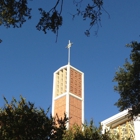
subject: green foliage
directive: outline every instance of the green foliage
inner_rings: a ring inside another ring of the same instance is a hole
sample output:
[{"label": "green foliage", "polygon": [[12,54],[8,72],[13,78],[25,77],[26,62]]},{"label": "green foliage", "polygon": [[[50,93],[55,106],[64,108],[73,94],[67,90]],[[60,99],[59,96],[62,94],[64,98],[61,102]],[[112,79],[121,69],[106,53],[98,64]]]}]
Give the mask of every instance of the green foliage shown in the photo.
[{"label": "green foliage", "polygon": [[85,124],[81,127],[75,124],[73,127],[66,131],[67,132],[63,135],[63,139],[61,140],[112,140],[109,133],[101,134],[101,130],[93,125],[93,121],[91,121],[89,125],[87,123]]},{"label": "green foliage", "polygon": [[[32,17],[31,11],[32,9],[28,7],[28,0],[0,0],[0,25],[3,25],[7,27],[12,27],[10,26],[17,27],[21,27],[24,22]],[[39,11],[41,16],[37,25],[36,26],[37,30],[42,31],[46,34],[49,30],[56,34],[56,38],[58,35],[58,31],[60,27],[63,23],[63,18],[62,13],[65,0],[57,0],[55,6],[50,9],[45,10],[41,8],[38,8]],[[89,24],[89,29],[87,29],[85,33],[88,37],[90,34],[90,30],[92,27],[92,26],[96,24],[99,25],[98,23],[101,21],[101,17],[102,11],[105,11],[103,7],[103,0],[91,0],[90,4],[88,3],[82,10],[81,6],[83,2],[83,0],[78,0],[80,1],[73,0],[73,3],[76,7],[77,12],[73,14],[71,14],[73,18],[76,16],[82,16],[83,20],[89,19],[90,23]]]},{"label": "green foliage", "polygon": [[53,8],[51,11],[47,12],[41,8],[39,8],[40,13],[42,17],[41,18],[39,22],[36,27],[39,31],[42,30],[46,35],[47,31],[45,30],[50,30],[58,35],[58,30],[59,28],[62,24],[62,18],[61,13],[60,13],[55,9]]},{"label": "green foliage", "polygon": [[48,118],[48,113],[49,109],[45,112],[44,110],[40,108],[40,109],[35,108],[33,103],[29,102],[25,102],[27,101],[22,97],[21,96],[19,101],[17,101],[14,97],[10,104],[4,97],[5,102],[5,106],[4,107],[0,109],[0,140],[119,140],[116,136],[112,135],[109,131],[104,134],[101,133],[101,129],[100,127],[98,128],[94,126],[93,121],[90,122],[90,124],[85,123],[83,126],[79,126],[75,124],[75,125],[68,130],[66,130],[66,124],[68,121],[65,114],[64,119],[58,117],[54,118],[50,115]]},{"label": "green foliage", "polygon": [[83,20],[85,20],[89,19],[90,23],[89,21],[89,28],[85,31],[85,35],[88,36],[90,36],[90,31],[93,26],[97,24],[97,25],[99,24],[101,20],[102,10],[105,11],[103,7],[103,0],[93,0],[85,6],[84,10],[81,10],[81,7],[83,0],[78,1],[76,0],[73,1],[76,6],[77,9],[77,13],[75,14],[73,14],[73,18],[76,16],[80,16],[78,15],[82,16]]},{"label": "green foliage", "polygon": [[119,68],[119,69],[116,73],[113,81],[117,82],[117,84],[118,85],[114,86],[114,90],[118,92],[120,94],[120,98],[119,99],[115,104],[120,110],[121,111],[126,110],[124,109],[133,108],[129,111],[132,117],[133,116],[137,116],[140,112],[140,43],[136,42],[132,42],[132,43],[127,45],[127,47],[129,47],[132,49],[130,54],[130,58],[131,62],[128,62],[126,58],[126,61],[122,68]]},{"label": "green foliage", "polygon": [[0,113],[0,139],[3,140],[51,140],[61,140],[64,133],[66,129],[65,125],[68,120],[65,115],[64,119],[54,118],[52,116],[48,117],[47,114],[49,110],[49,108],[46,113],[44,110],[40,108],[40,109],[35,108],[33,103],[29,102],[26,102],[24,98],[22,97],[20,97],[20,102],[19,100],[18,103],[14,97],[10,104],[7,102],[6,98],[4,98],[5,102],[5,104],[4,108],[1,108]]},{"label": "green foliage", "polygon": [[28,8],[28,5],[27,0],[1,0],[0,3],[0,25],[3,25],[7,27],[13,26],[14,27],[21,27],[22,25],[26,20],[26,19],[30,19],[31,17],[31,10],[32,9]]}]

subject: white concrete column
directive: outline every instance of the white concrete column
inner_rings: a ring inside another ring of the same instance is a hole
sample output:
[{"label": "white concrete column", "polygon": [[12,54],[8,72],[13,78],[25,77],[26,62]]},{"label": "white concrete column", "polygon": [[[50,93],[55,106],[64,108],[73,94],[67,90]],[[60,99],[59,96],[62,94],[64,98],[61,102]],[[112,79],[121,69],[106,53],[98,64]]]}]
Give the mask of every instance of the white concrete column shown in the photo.
[{"label": "white concrete column", "polygon": [[102,134],[106,133],[105,132],[105,125],[100,124],[102,125]]},{"label": "white concrete column", "polygon": [[[66,112],[68,119],[69,117],[69,93],[70,79],[70,65],[68,63],[67,68],[67,87],[66,100]],[[66,126],[67,128],[68,130],[69,128],[69,121]]]},{"label": "white concrete column", "polygon": [[84,125],[85,120],[84,119],[84,72],[82,75],[82,111],[81,109],[82,113],[82,122]]},{"label": "white concrete column", "polygon": [[54,73],[53,76],[53,88],[52,101],[52,116],[54,117],[55,116],[54,113],[54,102],[55,96],[55,92],[56,88],[55,90],[56,84],[56,79],[55,74],[57,73]]}]

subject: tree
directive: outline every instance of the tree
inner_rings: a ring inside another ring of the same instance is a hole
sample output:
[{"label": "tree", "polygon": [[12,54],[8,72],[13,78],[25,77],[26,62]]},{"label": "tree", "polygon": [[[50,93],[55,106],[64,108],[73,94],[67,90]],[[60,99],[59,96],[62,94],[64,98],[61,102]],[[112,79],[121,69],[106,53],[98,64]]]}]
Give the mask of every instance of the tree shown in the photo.
[{"label": "tree", "polygon": [[[1,0],[0,3],[0,25],[3,25],[8,28],[12,26],[15,28],[18,28],[22,26],[25,21],[32,18],[31,11],[32,10],[28,5],[28,0]],[[55,5],[51,9],[46,11],[41,8],[38,9],[40,13],[41,17],[39,21],[36,26],[37,30],[42,31],[46,34],[48,30],[50,30],[58,36],[58,31],[60,27],[63,23],[63,19],[62,14],[64,3],[66,1],[62,0],[57,0]],[[90,29],[91,29],[93,25],[97,24],[101,21],[101,17],[102,11],[103,9],[105,11],[103,7],[103,0],[91,0],[91,4],[88,3],[87,6],[85,6],[84,10],[81,10],[81,5],[83,1],[84,0],[78,0],[80,1],[73,0],[73,3],[76,7],[77,13],[73,14],[72,15],[73,18],[75,18],[75,16],[82,16],[83,20],[90,19],[90,25],[89,29],[87,29],[85,33],[88,37],[90,34]]]},{"label": "tree", "polygon": [[101,129],[96,127],[93,125],[93,121],[92,120],[88,126],[87,122],[86,124],[83,124],[83,126],[79,126],[75,124],[73,127],[66,131],[67,132],[63,135],[63,139],[61,140],[113,140],[111,139],[115,140],[113,136],[112,138],[109,132],[107,132],[104,134],[101,133]]},{"label": "tree", "polygon": [[101,130],[96,127],[93,125],[93,121],[91,121],[89,126],[87,123],[82,126],[75,125],[71,128],[68,130],[66,130],[66,124],[68,120],[65,115],[63,119],[58,117],[54,119],[50,114],[50,117],[46,116],[48,115],[49,108],[46,113],[44,110],[40,108],[40,109],[35,108],[33,103],[29,102],[25,102],[27,101],[21,96],[19,101],[17,102],[15,98],[14,97],[10,104],[8,102],[4,96],[5,103],[4,107],[0,109],[0,139],[5,140],[111,140],[110,134],[109,133],[101,134]]},{"label": "tree", "polygon": [[0,109],[0,139],[5,140],[50,140],[61,140],[64,133],[66,129],[66,127],[65,125],[68,120],[65,115],[64,119],[54,118],[52,116],[48,117],[47,115],[48,111],[48,109],[46,113],[43,109],[40,108],[40,109],[35,108],[33,103],[29,102],[26,102],[24,98],[22,96],[18,102],[14,98],[13,99],[9,104],[6,99],[7,98],[4,98],[5,102],[6,102],[4,107]]},{"label": "tree", "polygon": [[116,73],[113,81],[117,82],[117,84],[118,85],[114,86],[114,90],[118,92],[120,96],[120,97],[116,103],[115,104],[120,110],[121,111],[126,110],[124,109],[132,108],[128,110],[130,111],[129,112],[132,117],[139,115],[137,114],[140,114],[140,43],[136,42],[132,42],[132,43],[127,45],[127,47],[129,47],[132,49],[130,54],[130,58],[131,62],[127,62],[129,61],[126,59],[125,63],[122,68],[119,68],[119,69]]}]

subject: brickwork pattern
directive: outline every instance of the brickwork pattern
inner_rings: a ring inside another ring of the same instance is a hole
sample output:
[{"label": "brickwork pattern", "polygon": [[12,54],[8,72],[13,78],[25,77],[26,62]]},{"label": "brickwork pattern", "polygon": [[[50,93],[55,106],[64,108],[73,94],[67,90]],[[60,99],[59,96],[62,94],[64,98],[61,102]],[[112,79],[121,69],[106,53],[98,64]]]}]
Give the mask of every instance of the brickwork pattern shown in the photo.
[{"label": "brickwork pattern", "polygon": [[54,112],[55,116],[56,114],[61,118],[62,117],[63,118],[64,117],[64,113],[66,113],[66,96],[64,96],[60,98],[56,100],[55,99],[54,106]]},{"label": "brickwork pattern", "polygon": [[82,115],[82,104],[81,100],[78,99],[70,95],[70,109],[69,107],[70,111],[69,114],[70,112],[69,116],[70,114],[70,122],[69,120],[70,126],[71,126],[76,123],[76,124],[81,125],[82,123],[82,117],[81,119]]},{"label": "brickwork pattern", "polygon": [[82,97],[82,74],[81,73],[77,71],[72,68],[70,68],[70,92],[80,97]]}]

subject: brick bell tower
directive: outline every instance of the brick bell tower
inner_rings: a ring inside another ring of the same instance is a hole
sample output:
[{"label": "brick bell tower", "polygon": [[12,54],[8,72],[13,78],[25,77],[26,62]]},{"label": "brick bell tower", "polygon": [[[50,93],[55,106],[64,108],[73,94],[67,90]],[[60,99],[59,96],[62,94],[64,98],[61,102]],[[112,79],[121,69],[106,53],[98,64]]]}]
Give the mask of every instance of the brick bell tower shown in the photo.
[{"label": "brick bell tower", "polygon": [[54,72],[53,79],[53,87],[52,106],[52,115],[56,117],[56,113],[60,118],[63,117],[64,117],[64,113],[66,113],[67,117],[71,119],[69,121],[67,124],[67,129],[71,127],[72,125],[76,123],[76,124],[80,125],[84,123],[84,73],[74,67],[70,65],[70,48],[72,44],[69,40],[69,43],[67,47],[68,49],[68,65],[61,67],[58,70]]}]

